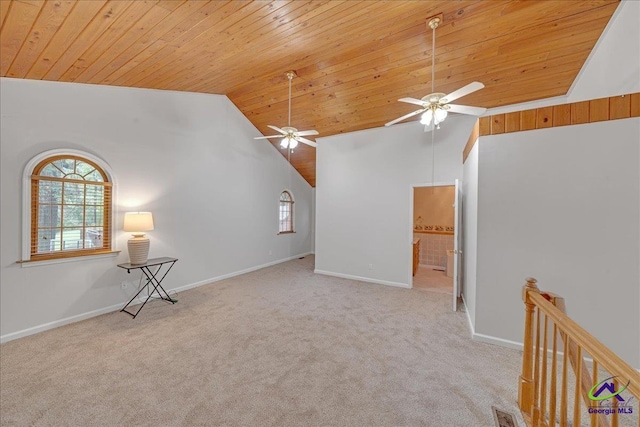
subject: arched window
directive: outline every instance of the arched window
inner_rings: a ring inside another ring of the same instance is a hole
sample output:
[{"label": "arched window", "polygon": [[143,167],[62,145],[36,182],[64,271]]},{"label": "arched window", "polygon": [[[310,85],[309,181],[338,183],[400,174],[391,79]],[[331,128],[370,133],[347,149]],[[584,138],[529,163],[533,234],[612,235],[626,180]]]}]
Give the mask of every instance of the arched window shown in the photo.
[{"label": "arched window", "polygon": [[279,234],[286,233],[294,233],[293,209],[293,205],[294,201],[290,193],[286,190],[281,193],[280,197],[279,208]]},{"label": "arched window", "polygon": [[30,206],[29,257],[31,261],[101,254],[111,251],[112,185],[108,173],[94,161],[77,154],[57,154],[44,157],[38,155],[27,167],[25,175],[30,172],[29,202]]}]

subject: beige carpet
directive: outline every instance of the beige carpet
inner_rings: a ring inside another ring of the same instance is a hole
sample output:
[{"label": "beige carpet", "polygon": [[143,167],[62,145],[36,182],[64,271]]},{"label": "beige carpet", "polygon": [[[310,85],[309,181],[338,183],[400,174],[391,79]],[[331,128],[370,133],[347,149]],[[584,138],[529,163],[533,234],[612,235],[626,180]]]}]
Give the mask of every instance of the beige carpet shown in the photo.
[{"label": "beige carpet", "polygon": [[204,425],[275,426],[493,426],[491,405],[519,415],[515,405],[520,355],[517,351],[471,341],[465,312],[450,312],[451,295],[388,287],[313,274],[313,257],[307,257],[181,293],[175,306],[158,301],[146,306],[135,320],[125,314],[116,312],[0,345],[0,421],[3,426],[98,426],[102,425],[195,426]]}]

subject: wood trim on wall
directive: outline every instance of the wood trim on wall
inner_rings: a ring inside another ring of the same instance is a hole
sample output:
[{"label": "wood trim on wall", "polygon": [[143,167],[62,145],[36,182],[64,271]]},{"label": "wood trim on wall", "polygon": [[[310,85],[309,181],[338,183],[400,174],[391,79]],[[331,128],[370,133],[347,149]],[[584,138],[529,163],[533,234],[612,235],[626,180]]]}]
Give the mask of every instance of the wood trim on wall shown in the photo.
[{"label": "wood trim on wall", "polygon": [[640,116],[640,93],[630,94],[559,105],[503,114],[481,117],[479,121],[480,136],[484,136],[529,130],[610,120],[614,120]]},{"label": "wood trim on wall", "polygon": [[480,117],[475,125],[468,141],[463,151],[463,164],[479,136],[484,136],[546,128],[580,124],[634,117],[640,117],[640,93],[623,95],[572,103],[495,115]]},{"label": "wood trim on wall", "polygon": [[463,164],[467,158],[475,143],[480,134],[479,121],[477,119],[472,130],[472,132],[464,148],[463,153]]}]

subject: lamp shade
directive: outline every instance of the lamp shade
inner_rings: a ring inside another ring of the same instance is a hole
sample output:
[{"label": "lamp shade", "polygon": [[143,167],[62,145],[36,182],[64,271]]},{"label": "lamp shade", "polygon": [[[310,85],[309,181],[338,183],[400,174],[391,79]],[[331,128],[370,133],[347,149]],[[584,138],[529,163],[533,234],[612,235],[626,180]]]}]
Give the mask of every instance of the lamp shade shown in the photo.
[{"label": "lamp shade", "polygon": [[424,125],[430,125],[433,117],[433,111],[430,109],[429,109],[421,116],[421,120],[420,123]]},{"label": "lamp shade", "polygon": [[437,108],[435,112],[435,117],[436,123],[440,123],[444,121],[446,118],[448,113],[447,112],[447,111],[441,108]]},{"label": "lamp shade", "polygon": [[126,212],[124,219],[124,231],[133,232],[142,232],[149,231],[154,229],[153,218],[151,212]]}]

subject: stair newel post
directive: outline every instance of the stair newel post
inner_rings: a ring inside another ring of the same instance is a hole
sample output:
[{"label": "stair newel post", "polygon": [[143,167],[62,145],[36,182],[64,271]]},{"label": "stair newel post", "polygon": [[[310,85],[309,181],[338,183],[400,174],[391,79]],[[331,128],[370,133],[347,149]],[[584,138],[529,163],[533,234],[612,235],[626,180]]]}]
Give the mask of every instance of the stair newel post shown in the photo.
[{"label": "stair newel post", "polygon": [[523,350],[523,358],[521,374],[519,378],[518,397],[518,402],[520,410],[524,413],[532,415],[534,402],[535,385],[533,380],[534,352],[533,344],[534,336],[534,324],[535,304],[531,302],[529,296],[530,292],[541,293],[536,284],[537,280],[533,278],[527,278],[526,283],[522,289],[522,297],[525,307],[525,324]]}]

